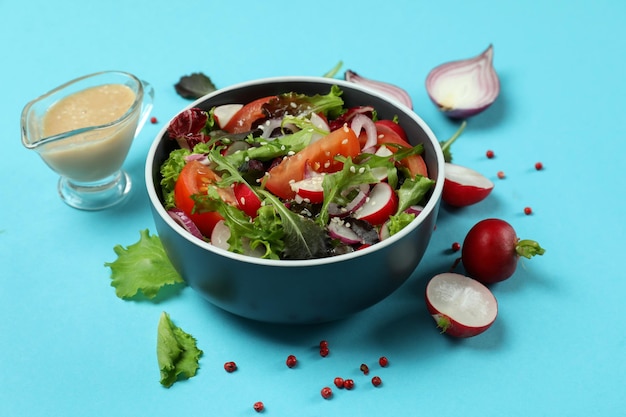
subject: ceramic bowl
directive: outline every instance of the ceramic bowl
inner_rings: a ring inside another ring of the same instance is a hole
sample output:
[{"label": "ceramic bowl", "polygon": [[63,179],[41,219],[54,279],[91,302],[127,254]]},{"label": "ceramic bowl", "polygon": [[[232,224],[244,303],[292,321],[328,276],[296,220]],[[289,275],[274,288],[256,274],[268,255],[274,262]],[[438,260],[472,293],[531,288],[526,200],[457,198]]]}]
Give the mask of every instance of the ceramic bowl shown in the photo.
[{"label": "ceramic bowl", "polygon": [[190,104],[187,108],[198,107],[208,110],[214,106],[232,103],[246,103],[260,97],[288,92],[309,94],[327,94],[334,83],[341,88],[346,107],[361,105],[373,105],[380,118],[392,118],[396,116],[413,144],[422,143],[429,176],[437,182],[422,213],[408,226],[393,236],[367,248],[343,255],[311,260],[275,260],[259,259],[226,251],[194,237],[170,218],[162,204],[159,168],[172,150],[176,148],[176,142],[168,139],[165,126],[158,134],[148,153],[146,167],[146,184],[156,229],[168,256],[187,284],[216,306],[234,314],[251,319],[265,322],[302,324],[333,321],[359,312],[383,300],[395,291],[414,273],[428,246],[438,213],[444,180],[443,169],[444,159],[437,139],[425,122],[410,109],[372,90],[341,80],[319,77],[281,77],[249,81],[216,91]]}]

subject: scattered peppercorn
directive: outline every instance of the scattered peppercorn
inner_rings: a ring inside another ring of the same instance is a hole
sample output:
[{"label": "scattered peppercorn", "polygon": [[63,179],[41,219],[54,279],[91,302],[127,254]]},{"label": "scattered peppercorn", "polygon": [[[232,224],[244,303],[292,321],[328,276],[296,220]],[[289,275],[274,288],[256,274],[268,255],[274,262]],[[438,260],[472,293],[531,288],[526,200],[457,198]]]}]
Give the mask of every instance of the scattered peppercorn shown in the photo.
[{"label": "scattered peppercorn", "polygon": [[[387,357],[383,356],[382,355],[379,359],[379,365],[382,367],[387,367],[389,362]],[[460,245],[457,243],[455,244],[459,246],[459,249],[455,249],[458,250],[460,249]],[[454,246],[453,244],[453,248],[454,250]]]},{"label": "scattered peppercorn", "polygon": [[[452,251],[457,252],[461,249],[461,246],[459,242],[454,242],[451,247]],[[381,358],[382,359],[385,357]],[[380,365],[383,366],[385,365]]]},{"label": "scattered peppercorn", "polygon": [[503,171],[499,171],[498,170],[497,175],[499,179],[504,179],[505,177],[505,175]]},{"label": "scattered peppercorn", "polygon": [[535,165],[535,169],[538,170],[542,170],[543,168],[543,164],[540,162],[536,162]]},{"label": "scattered peppercorn", "polygon": [[228,372],[230,373],[235,371],[237,368],[237,366],[235,362],[231,361],[224,363],[224,369]]},{"label": "scattered peppercorn", "polygon": [[490,159],[492,159],[495,155],[495,154],[493,150],[487,150],[486,153],[486,157]]},{"label": "scattered peppercorn", "polygon": [[329,349],[326,347],[320,347],[320,356],[325,357],[329,354]]},{"label": "scattered peppercorn", "polygon": [[264,403],[260,401],[254,403],[253,407],[256,412],[262,412],[264,409]]},{"label": "scattered peppercorn", "polygon": [[354,384],[354,380],[350,379],[345,379],[347,380],[344,380],[343,386],[346,390],[350,390],[354,388],[355,382]]},{"label": "scattered peppercorn", "polygon": [[365,364],[361,364],[360,369],[363,373],[364,375],[368,375],[369,373],[369,367]]},{"label": "scattered peppercorn", "polygon": [[344,384],[345,382],[343,378],[339,377],[335,377],[334,379],[334,383],[336,387],[341,389],[344,388]]},{"label": "scattered peppercorn", "polygon": [[158,121],[158,119],[157,118],[153,116],[150,120],[152,124],[156,124]]},{"label": "scattered peppercorn", "polygon": [[320,349],[324,348],[328,348],[328,342],[325,340],[321,340],[323,341],[320,341],[319,345]]},{"label": "scattered peppercorn", "polygon": [[380,377],[378,376],[374,376],[371,380],[372,384],[376,387],[380,386],[382,383],[382,381]]},{"label": "scattered peppercorn", "polygon": [[296,359],[295,355],[289,355],[286,360],[286,365],[290,368],[291,368],[295,367],[297,363],[297,357]]},{"label": "scattered peppercorn", "polygon": [[530,207],[525,207],[524,209],[524,213],[527,215],[531,215],[532,213],[532,208]]},{"label": "scattered peppercorn", "polygon": [[324,399],[329,399],[332,395],[332,389],[329,387],[325,387],[321,389],[321,394]]}]

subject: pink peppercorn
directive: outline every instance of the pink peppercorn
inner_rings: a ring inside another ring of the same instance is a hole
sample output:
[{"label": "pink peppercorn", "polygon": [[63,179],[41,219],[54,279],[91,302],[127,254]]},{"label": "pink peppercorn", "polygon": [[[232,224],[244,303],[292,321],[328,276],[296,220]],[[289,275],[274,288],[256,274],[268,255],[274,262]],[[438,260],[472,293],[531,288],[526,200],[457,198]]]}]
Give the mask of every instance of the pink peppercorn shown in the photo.
[{"label": "pink peppercorn", "polygon": [[332,395],[332,389],[329,387],[325,387],[321,389],[321,394],[324,399],[329,399]]},{"label": "pink peppercorn", "polygon": [[264,409],[264,403],[260,401],[256,402],[255,402],[253,406],[254,410],[258,412],[262,412]]}]

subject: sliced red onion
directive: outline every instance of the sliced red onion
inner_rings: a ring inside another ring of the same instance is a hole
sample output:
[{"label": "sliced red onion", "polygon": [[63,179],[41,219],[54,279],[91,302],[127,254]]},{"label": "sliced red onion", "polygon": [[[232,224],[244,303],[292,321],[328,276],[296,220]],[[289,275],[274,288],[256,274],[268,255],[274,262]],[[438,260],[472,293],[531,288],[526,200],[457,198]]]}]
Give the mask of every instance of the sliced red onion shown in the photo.
[{"label": "sliced red onion", "polygon": [[310,120],[314,127],[319,130],[327,133],[323,134],[317,131],[312,134],[311,139],[309,143],[313,143],[320,139],[330,132],[330,128],[328,124],[325,119],[320,116],[316,113],[311,113]]},{"label": "sliced red onion", "polygon": [[354,231],[350,229],[349,225],[343,221],[333,217],[328,225],[328,233],[331,238],[337,239],[346,244],[356,244],[361,242],[360,238]]},{"label": "sliced red onion", "polygon": [[[328,207],[328,211],[330,216],[335,217],[344,217],[349,215],[360,208],[367,200],[369,194],[370,188],[368,184],[360,184],[358,187],[358,192],[356,196],[349,202],[344,206],[339,206],[335,203],[330,203]],[[346,192],[341,194],[348,194]]]},{"label": "sliced red onion", "polygon": [[357,114],[352,120],[351,124],[351,128],[354,132],[358,138],[363,128],[366,132],[367,138],[366,142],[361,149],[369,149],[377,144],[377,132],[376,127],[372,119],[363,114]]},{"label": "sliced red onion", "polygon": [[202,234],[195,224],[182,210],[178,209],[172,209],[168,211],[168,215],[177,223],[194,236],[200,239],[204,239]]},{"label": "sliced red onion", "polygon": [[492,104],[498,96],[500,91],[500,84],[498,76],[493,66],[493,45],[489,46],[483,53],[473,58],[449,62],[438,66],[429,73],[426,79],[426,89],[432,101],[448,116],[452,118],[466,118],[482,112]]},{"label": "sliced red onion", "polygon": [[355,72],[348,69],[344,74],[344,79],[350,82],[368,87],[400,102],[411,109],[413,109],[412,101],[408,93],[403,89],[395,85],[388,83],[374,80],[363,77],[359,75]]}]

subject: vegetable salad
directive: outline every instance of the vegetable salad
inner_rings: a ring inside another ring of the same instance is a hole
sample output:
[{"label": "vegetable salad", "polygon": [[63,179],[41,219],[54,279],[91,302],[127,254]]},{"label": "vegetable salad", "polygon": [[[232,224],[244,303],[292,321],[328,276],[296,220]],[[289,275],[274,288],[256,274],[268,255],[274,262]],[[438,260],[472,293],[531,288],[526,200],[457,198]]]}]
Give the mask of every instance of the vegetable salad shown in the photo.
[{"label": "vegetable salad", "polygon": [[249,103],[235,103],[213,107],[209,110],[190,108],[177,115],[168,126],[166,135],[180,145],[161,166],[164,206],[175,220],[196,237],[233,252],[271,259],[309,259],[345,254],[374,244],[396,233],[414,220],[427,200],[434,181],[429,178],[421,144],[412,146],[397,120],[380,120],[372,106],[345,107],[340,87],[332,86],[327,94],[307,95],[292,92],[259,98]]}]

